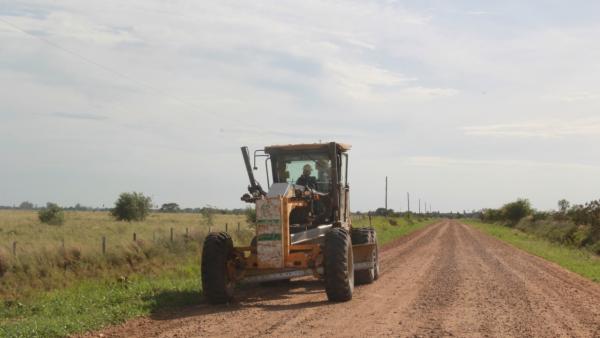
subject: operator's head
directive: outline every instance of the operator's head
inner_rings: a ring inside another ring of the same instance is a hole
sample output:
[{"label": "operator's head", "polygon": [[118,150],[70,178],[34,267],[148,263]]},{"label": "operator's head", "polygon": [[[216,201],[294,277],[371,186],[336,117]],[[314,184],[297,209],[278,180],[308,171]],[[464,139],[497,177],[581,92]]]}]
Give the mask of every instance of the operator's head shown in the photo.
[{"label": "operator's head", "polygon": [[303,171],[303,175],[308,176],[311,174],[312,170],[312,168],[310,164],[306,164],[305,166],[304,164]]}]

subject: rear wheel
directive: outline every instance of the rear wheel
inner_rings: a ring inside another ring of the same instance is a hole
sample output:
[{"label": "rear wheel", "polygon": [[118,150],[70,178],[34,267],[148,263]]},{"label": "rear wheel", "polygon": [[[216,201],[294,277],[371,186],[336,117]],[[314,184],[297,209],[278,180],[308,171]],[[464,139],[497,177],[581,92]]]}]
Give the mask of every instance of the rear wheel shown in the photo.
[{"label": "rear wheel", "polygon": [[325,238],[324,259],[324,279],[326,292],[329,300],[338,302],[351,300],[354,287],[354,277],[353,258],[351,240],[348,231],[342,228],[335,228],[326,234]]},{"label": "rear wheel", "polygon": [[352,244],[360,244],[375,243],[375,248],[372,254],[372,261],[373,267],[365,270],[360,270],[355,272],[355,278],[356,284],[370,284],[379,277],[378,250],[377,246],[376,233],[373,228],[353,228],[351,233],[352,235]]},{"label": "rear wheel", "polygon": [[203,292],[208,301],[212,304],[221,304],[229,302],[232,299],[235,286],[235,281],[230,278],[228,264],[232,258],[233,252],[233,243],[231,237],[224,231],[219,233],[210,233],[205,239],[203,247],[201,267],[201,275]]}]

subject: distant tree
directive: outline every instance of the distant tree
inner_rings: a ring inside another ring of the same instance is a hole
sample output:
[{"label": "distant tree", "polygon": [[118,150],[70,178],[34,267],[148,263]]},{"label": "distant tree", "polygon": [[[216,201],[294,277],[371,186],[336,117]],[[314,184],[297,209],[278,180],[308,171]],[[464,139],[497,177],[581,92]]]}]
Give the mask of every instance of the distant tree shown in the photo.
[{"label": "distant tree", "polygon": [[502,220],[502,214],[501,210],[495,209],[485,209],[481,211],[480,216],[481,220],[487,222],[497,222],[501,220]]},{"label": "distant tree", "polygon": [[389,216],[395,213],[393,209],[386,209],[382,207],[375,209],[374,215],[381,216]]},{"label": "distant tree", "polygon": [[30,210],[34,208],[34,204],[28,201],[24,201],[19,205],[19,209],[21,209]]},{"label": "distant tree", "polygon": [[51,225],[62,225],[64,222],[64,214],[63,209],[56,204],[48,202],[45,208],[41,209],[38,213],[38,217],[41,222]]},{"label": "distant tree", "polygon": [[143,195],[142,193],[133,192],[131,193],[122,193],[115,203],[115,207],[111,209],[111,213],[117,220],[126,221],[143,221],[149,213],[152,205],[151,198]]},{"label": "distant tree", "polygon": [[90,209],[92,208],[84,206],[79,203],[75,203],[77,204],[71,209],[78,211],[85,211]]},{"label": "distant tree", "polygon": [[204,218],[207,225],[212,226],[214,225],[214,213],[217,211],[215,207],[208,205],[200,209],[200,211]]},{"label": "distant tree", "polygon": [[161,212],[171,213],[175,213],[181,211],[181,210],[178,204],[176,203],[164,203],[166,204],[162,204],[161,208],[158,210]]},{"label": "distant tree", "polygon": [[533,213],[529,200],[525,199],[518,199],[517,201],[505,204],[501,209],[503,220],[510,222],[513,225],[520,221],[523,218]]},{"label": "distant tree", "polygon": [[570,202],[565,199],[562,199],[558,201],[558,205],[559,211],[561,214],[566,214],[568,211],[570,207]]}]

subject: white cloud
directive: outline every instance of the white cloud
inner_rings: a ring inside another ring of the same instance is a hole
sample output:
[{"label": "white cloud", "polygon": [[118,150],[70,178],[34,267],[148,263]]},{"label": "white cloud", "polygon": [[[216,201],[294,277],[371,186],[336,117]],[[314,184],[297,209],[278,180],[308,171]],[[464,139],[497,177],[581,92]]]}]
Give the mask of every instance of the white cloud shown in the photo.
[{"label": "white cloud", "polygon": [[502,167],[509,167],[513,169],[530,170],[535,168],[542,170],[543,168],[564,169],[593,170],[599,170],[600,166],[591,165],[579,163],[557,162],[532,161],[524,160],[510,160],[488,159],[484,160],[480,159],[472,159],[430,156],[415,156],[406,158],[403,163],[410,166],[423,167],[434,167],[438,168],[457,167],[476,167],[482,170],[490,170],[482,167],[491,167],[495,168]]},{"label": "white cloud", "polygon": [[[110,201],[122,188],[151,191],[165,199],[176,197],[184,205],[212,204],[237,207],[237,194],[246,184],[238,153],[242,143],[256,148],[266,144],[340,139],[354,145],[352,170],[362,174],[353,181],[353,205],[359,208],[376,207],[376,176],[396,174],[408,167],[415,169],[401,185],[406,187],[423,176],[413,164],[454,162],[445,158],[473,158],[475,162],[491,143],[505,155],[519,146],[520,156],[544,163],[539,154],[549,152],[547,142],[560,140],[556,158],[565,158],[565,163],[576,163],[588,154],[573,147],[579,135],[598,136],[597,95],[591,88],[600,88],[600,70],[597,66],[600,26],[594,22],[570,24],[540,20],[532,26],[527,16],[540,13],[514,13],[484,6],[472,12],[455,4],[442,4],[437,12],[418,2],[413,5],[388,1],[274,1],[260,2],[120,1],[34,0],[3,5],[0,17],[34,35],[26,35],[0,22],[0,79],[1,93],[0,151],[6,164],[0,168],[0,175],[10,178],[0,184],[0,204],[27,199],[76,201],[91,204]],[[425,181],[415,188],[438,194],[438,205],[469,200],[452,192],[451,183]],[[428,175],[445,178],[444,167],[435,167]],[[485,20],[465,17],[464,13],[481,16],[494,12]],[[412,157],[412,162],[393,161],[392,157]],[[566,105],[573,120],[562,118]],[[40,192],[43,182],[57,182]],[[540,100],[546,93],[556,93],[552,99]],[[476,141],[463,135],[485,136]],[[97,184],[81,193],[77,188]],[[528,138],[538,138],[534,148]],[[522,20],[505,15],[523,15]]]},{"label": "white cloud", "polygon": [[411,87],[403,89],[402,92],[408,97],[420,99],[428,99],[440,97],[450,97],[455,96],[459,94],[459,90],[450,88],[431,88],[416,86],[418,87]]},{"label": "white cloud", "polygon": [[463,127],[462,129],[466,135],[483,136],[508,137],[526,137],[549,138],[557,138],[571,136],[596,135],[600,135],[600,119],[596,118],[575,120],[571,119],[567,120],[532,121],[526,122],[507,124],[495,124]]},{"label": "white cloud", "polygon": [[552,95],[545,95],[541,98],[552,100],[567,102],[572,102],[585,101],[596,100],[600,98],[600,94],[596,92],[583,91],[579,92],[564,93]]},{"label": "white cloud", "polygon": [[475,16],[488,15],[489,13],[488,11],[476,10],[470,10],[472,11],[467,11],[466,14],[469,15]]}]

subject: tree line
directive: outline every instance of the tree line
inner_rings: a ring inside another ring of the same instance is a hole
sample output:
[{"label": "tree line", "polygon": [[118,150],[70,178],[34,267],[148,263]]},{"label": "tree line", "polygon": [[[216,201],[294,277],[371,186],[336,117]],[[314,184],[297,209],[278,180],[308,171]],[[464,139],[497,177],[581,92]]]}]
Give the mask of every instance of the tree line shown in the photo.
[{"label": "tree line", "polygon": [[208,205],[203,207],[191,208],[181,208],[178,203],[173,202],[165,203],[159,208],[153,208],[152,201],[150,197],[138,192],[125,192],[120,194],[115,203],[113,208],[96,208],[83,206],[78,203],[74,206],[66,207],[62,207],[55,203],[49,202],[42,208],[28,201],[24,201],[17,206],[0,206],[0,209],[27,210],[38,210],[38,217],[41,222],[52,225],[60,225],[64,223],[64,211],[108,211],[116,220],[123,221],[141,221],[145,219],[150,212],[173,213],[198,213],[212,221],[212,214],[222,214],[245,215],[250,219],[255,219],[255,215],[250,215],[249,210],[240,208],[234,209],[219,208]]},{"label": "tree line", "polygon": [[498,223],[511,227],[515,227],[527,232],[533,233],[559,243],[588,248],[600,255],[600,199],[581,204],[572,204],[564,198],[557,202],[558,210],[544,211],[535,210],[527,199],[519,199],[508,203],[497,209],[485,209],[481,211],[479,216],[482,221]]}]

